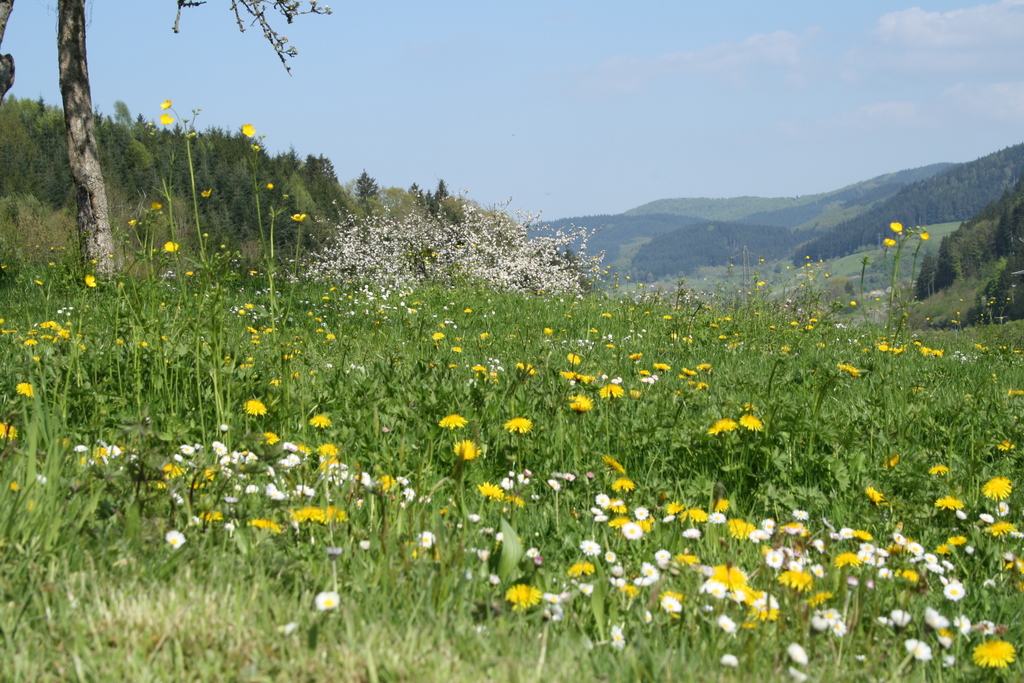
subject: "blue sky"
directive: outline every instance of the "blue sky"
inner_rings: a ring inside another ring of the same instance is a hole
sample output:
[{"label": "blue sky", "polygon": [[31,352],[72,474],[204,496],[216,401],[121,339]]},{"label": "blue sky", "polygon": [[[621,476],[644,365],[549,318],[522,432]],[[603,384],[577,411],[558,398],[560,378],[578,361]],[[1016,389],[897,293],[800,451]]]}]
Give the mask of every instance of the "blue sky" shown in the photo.
[{"label": "blue sky", "polygon": [[[94,105],[109,115],[119,99],[134,113],[156,120],[160,102],[169,97],[181,115],[201,106],[199,125],[235,129],[253,123],[269,149],[328,155],[344,182],[365,169],[383,185],[433,187],[440,178],[486,206],[511,199],[511,207],[543,212],[545,218],[618,212],[666,197],[792,196],[826,191],[887,172],[939,162],[969,161],[1024,139],[1024,0],[978,3],[937,0],[921,2],[724,1],[610,2],[336,2],[332,16],[306,16],[281,29],[298,49],[290,77],[255,27],[240,35],[226,0],[183,11],[180,34],[173,34],[174,0],[96,0],[89,2],[88,53]],[[54,0],[16,0],[2,48],[16,58],[17,80],[10,94],[58,103]]]}]

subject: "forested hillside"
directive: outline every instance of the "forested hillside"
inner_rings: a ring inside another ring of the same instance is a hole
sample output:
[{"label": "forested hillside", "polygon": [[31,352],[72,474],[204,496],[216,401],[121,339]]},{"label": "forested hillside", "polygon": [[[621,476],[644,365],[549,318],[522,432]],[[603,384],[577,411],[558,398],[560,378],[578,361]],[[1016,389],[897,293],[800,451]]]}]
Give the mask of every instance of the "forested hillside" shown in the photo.
[{"label": "forested hillside", "polygon": [[701,217],[670,214],[655,214],[635,215],[619,214],[617,215],[598,215],[567,218],[549,223],[550,227],[556,229],[566,229],[572,226],[581,226],[596,231],[588,240],[588,251],[591,253],[606,252],[606,263],[630,256],[626,252],[657,236],[703,220]]},{"label": "forested hillside", "polygon": [[632,260],[632,273],[641,280],[651,280],[663,277],[690,273],[702,266],[718,266],[742,262],[744,248],[751,260],[783,258],[799,240],[789,228],[767,225],[755,225],[739,223],[703,221],[666,233],[640,247]]},{"label": "forested hillside", "polygon": [[[341,185],[329,158],[308,153],[304,158],[293,150],[271,155],[261,146],[254,156],[253,141],[240,132],[197,127],[191,147],[201,229],[215,240],[253,256],[259,237],[253,167],[256,163],[261,205],[265,217],[307,214],[309,218],[301,224],[301,245],[295,244],[300,224],[290,220],[275,221],[275,243],[285,253],[294,254],[296,246],[311,250],[334,234],[337,223],[385,209],[444,215],[458,213],[458,205],[441,180],[435,190],[382,188],[365,172],[357,179]],[[39,245],[75,247],[75,204],[65,141],[63,113],[59,107],[28,99],[6,98],[0,109],[0,249],[9,252]],[[178,126],[158,126],[140,116],[134,118],[123,103],[115,104],[115,116],[96,116],[96,127],[113,228],[123,241],[138,243],[140,226],[169,236],[171,210],[177,227],[174,237],[187,245],[194,233],[192,189],[184,130]]]},{"label": "forested hillside", "polygon": [[1024,282],[1018,272],[1024,270],[1024,177],[1015,184],[1014,189],[942,240],[937,256],[927,255],[922,263],[920,274],[916,282],[916,297],[922,299],[938,294],[958,283],[976,281],[979,289],[968,315],[969,319],[1004,317],[1010,319],[1024,319],[1024,296],[1018,298],[1018,286]]},{"label": "forested hillside", "polygon": [[837,258],[855,252],[859,247],[879,243],[885,236],[883,227],[894,221],[909,225],[922,225],[969,220],[998,198],[1020,178],[1024,169],[1024,144],[1019,144],[970,162],[956,166],[938,175],[909,185],[875,207],[801,244],[793,255],[793,262],[799,264],[808,256],[813,260]]}]

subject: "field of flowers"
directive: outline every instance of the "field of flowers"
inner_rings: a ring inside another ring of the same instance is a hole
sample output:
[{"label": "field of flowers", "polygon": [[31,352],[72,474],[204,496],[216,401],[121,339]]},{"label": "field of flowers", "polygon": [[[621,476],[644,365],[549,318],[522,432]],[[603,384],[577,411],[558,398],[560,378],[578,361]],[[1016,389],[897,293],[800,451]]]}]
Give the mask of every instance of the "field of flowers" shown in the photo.
[{"label": "field of flowers", "polygon": [[1019,679],[1024,580],[1019,493],[1024,407],[1024,343],[1017,328],[890,338],[817,306],[812,292],[793,298],[754,295],[731,303],[686,295],[633,297],[514,294],[469,288],[388,291],[338,282],[274,281],[213,254],[217,268],[195,269],[171,244],[154,257],[157,276],[127,275],[108,281],[72,276],[57,266],[9,274],[0,284],[0,642],[3,680],[742,680],[966,680]]}]

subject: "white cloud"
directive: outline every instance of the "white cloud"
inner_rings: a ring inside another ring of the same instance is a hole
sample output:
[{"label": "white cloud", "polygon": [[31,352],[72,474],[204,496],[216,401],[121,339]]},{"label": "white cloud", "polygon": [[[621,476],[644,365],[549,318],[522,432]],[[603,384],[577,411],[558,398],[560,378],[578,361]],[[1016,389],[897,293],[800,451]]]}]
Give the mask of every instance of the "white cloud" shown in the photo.
[{"label": "white cloud", "polygon": [[875,46],[852,51],[849,59],[869,68],[939,74],[944,73],[970,73],[996,69],[1017,69],[1024,58],[1024,0],[1003,0],[993,4],[986,4],[945,12],[930,12],[917,7],[885,14],[880,17],[874,32]]},{"label": "white cloud", "polygon": [[738,42],[731,41],[695,50],[669,53],[645,60],[622,56],[613,57],[591,67],[551,75],[557,80],[569,83],[569,88],[574,94],[589,96],[611,96],[642,91],[654,80],[684,74],[694,74],[713,79],[719,84],[735,87],[744,87],[751,72],[766,69],[782,71],[784,80],[789,84],[801,83],[800,78],[792,73],[802,65],[801,50],[816,32],[810,29],[803,37],[787,31],[777,31],[767,34],[756,34]]}]

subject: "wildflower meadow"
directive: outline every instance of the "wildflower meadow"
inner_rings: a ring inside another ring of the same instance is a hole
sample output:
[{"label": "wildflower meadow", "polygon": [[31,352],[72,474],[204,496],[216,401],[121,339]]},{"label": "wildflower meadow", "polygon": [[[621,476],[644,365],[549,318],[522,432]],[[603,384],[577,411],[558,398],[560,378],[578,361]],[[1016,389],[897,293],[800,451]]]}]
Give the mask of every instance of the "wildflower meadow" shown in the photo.
[{"label": "wildflower meadow", "polygon": [[[394,259],[380,258],[372,241],[346,266],[343,240],[319,254],[271,255],[275,222],[305,219],[264,211],[265,259],[254,267],[195,228],[191,237],[144,233],[160,206],[140,215],[123,274],[106,280],[55,259],[8,268],[0,282],[0,639],[3,680],[768,680],[1020,680],[1024,578],[1020,468],[1024,439],[1024,341],[1017,326],[920,333],[908,327],[899,288],[885,301],[824,304],[811,267],[789,287],[754,283],[742,294],[623,291],[584,258],[569,262],[505,217],[511,236],[485,255],[472,229],[415,253],[401,240]],[[894,257],[913,252],[923,233],[893,227]],[[252,165],[255,197],[269,181]],[[379,282],[358,264],[388,269]],[[406,277],[393,267],[400,256],[412,264]]]}]

